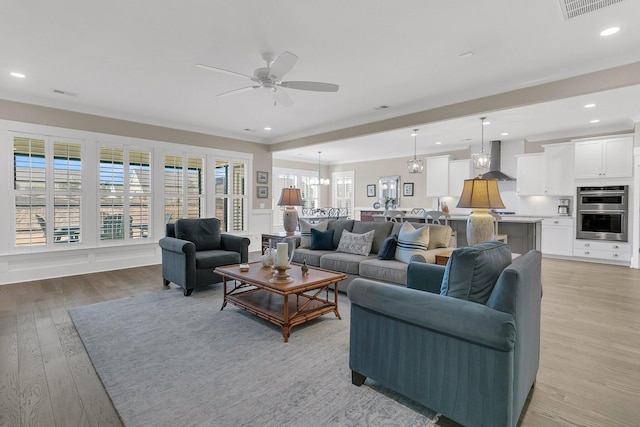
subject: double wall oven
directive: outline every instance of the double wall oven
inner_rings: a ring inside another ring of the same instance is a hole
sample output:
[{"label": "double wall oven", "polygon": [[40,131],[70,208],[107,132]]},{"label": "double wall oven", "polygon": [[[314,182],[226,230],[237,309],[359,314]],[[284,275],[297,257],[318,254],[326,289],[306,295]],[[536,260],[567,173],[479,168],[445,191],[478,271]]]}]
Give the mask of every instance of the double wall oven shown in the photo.
[{"label": "double wall oven", "polygon": [[578,187],[577,196],[577,227],[576,238],[581,239],[621,241],[628,241],[628,185],[619,186],[592,186]]}]

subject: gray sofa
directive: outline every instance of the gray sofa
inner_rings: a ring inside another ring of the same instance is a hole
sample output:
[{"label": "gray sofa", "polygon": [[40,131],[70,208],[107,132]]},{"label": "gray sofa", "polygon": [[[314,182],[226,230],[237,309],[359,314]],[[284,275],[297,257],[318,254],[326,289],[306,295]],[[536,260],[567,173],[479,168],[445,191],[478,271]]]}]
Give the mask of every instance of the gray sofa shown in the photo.
[{"label": "gray sofa", "polygon": [[407,288],[395,287],[364,279],[353,280],[347,295],[351,302],[350,343],[350,365],[353,383],[361,386],[367,377],[438,412],[464,426],[511,427],[517,424],[528,394],[534,383],[539,365],[541,286],[541,253],[533,250],[511,262],[511,253],[505,244],[495,241],[454,250],[447,267],[412,262],[409,267]]},{"label": "gray sofa", "polygon": [[[293,262],[300,263],[306,260],[307,265],[345,273],[348,277],[338,285],[341,292],[346,292],[351,281],[358,277],[362,277],[403,286],[406,285],[408,264],[394,259],[382,260],[377,258],[378,251],[387,237],[399,234],[402,223],[386,222],[363,222],[355,220],[339,219],[327,221],[327,230],[334,230],[333,241],[333,250],[314,250],[309,248],[297,247],[294,253]],[[451,237],[452,231],[449,226],[437,225],[427,225],[430,229],[429,249],[422,257],[418,256],[413,260],[428,263],[435,263],[435,255],[443,252],[452,250],[455,243]],[[354,233],[361,234],[374,230],[374,237],[371,252],[367,256],[340,252],[336,250],[344,230]],[[424,226],[424,224],[412,224],[417,228]],[[301,228],[304,236],[305,230],[301,221]]]},{"label": "gray sofa", "polygon": [[248,262],[248,249],[250,242],[249,238],[221,233],[220,228],[220,221],[216,218],[202,218],[198,219],[180,219],[166,225],[166,236],[158,241],[162,251],[162,268],[163,282],[165,286],[172,282],[184,288],[184,295],[189,296],[195,288],[202,287],[223,281],[221,277],[213,272],[215,267],[234,264],[244,263]]}]

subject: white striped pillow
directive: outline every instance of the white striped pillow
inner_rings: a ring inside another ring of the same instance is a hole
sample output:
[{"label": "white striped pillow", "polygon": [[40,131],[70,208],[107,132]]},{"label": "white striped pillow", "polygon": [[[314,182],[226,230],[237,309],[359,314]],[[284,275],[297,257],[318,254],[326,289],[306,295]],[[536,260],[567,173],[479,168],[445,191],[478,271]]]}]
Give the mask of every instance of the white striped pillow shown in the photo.
[{"label": "white striped pillow", "polygon": [[395,259],[404,263],[410,263],[412,256],[417,255],[421,255],[426,258],[426,252],[428,251],[429,239],[429,227],[425,226],[417,229],[409,222],[404,222],[398,234],[398,241],[395,255]]}]

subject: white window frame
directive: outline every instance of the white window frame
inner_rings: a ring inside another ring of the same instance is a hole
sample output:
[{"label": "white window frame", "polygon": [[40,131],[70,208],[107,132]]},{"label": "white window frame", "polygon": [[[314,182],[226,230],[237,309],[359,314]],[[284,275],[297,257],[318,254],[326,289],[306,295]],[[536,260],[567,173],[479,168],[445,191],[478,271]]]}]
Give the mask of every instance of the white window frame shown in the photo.
[{"label": "white window frame", "polygon": [[[228,229],[222,231],[226,233],[235,234],[245,234],[249,229],[248,219],[251,208],[250,201],[250,174],[252,163],[249,159],[237,157],[219,156],[214,156],[210,166],[211,170],[211,181],[210,188],[212,188],[213,200],[212,199],[213,208],[212,212],[216,212],[215,205],[217,199],[228,199],[227,207],[228,207],[224,221]],[[243,184],[243,189],[242,194],[237,194],[233,192],[236,182],[236,178],[233,172],[229,174],[228,188],[232,190],[227,194],[217,192],[215,182],[216,164],[219,161],[228,163],[232,171],[234,163],[242,163],[244,167]],[[233,200],[243,200],[242,229],[238,230],[234,230]]]}]

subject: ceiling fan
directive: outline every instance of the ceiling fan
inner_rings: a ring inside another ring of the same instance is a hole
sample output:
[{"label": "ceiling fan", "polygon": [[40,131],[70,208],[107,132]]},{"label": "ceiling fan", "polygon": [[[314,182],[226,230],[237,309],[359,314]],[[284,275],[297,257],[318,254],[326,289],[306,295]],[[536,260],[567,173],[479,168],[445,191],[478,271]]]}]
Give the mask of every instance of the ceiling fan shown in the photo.
[{"label": "ceiling fan", "polygon": [[282,81],[283,76],[290,71],[298,60],[297,56],[285,50],[274,62],[272,55],[264,54],[262,58],[266,61],[267,66],[255,70],[252,76],[241,73],[203,64],[196,64],[197,67],[230,75],[245,78],[257,83],[251,86],[236,89],[218,94],[217,97],[221,97],[261,88],[272,90],[274,94],[274,105],[280,104],[284,106],[289,106],[293,104],[292,99],[280,88],[286,88],[300,90],[323,92],[337,92],[339,88],[338,84],[308,81]]}]

